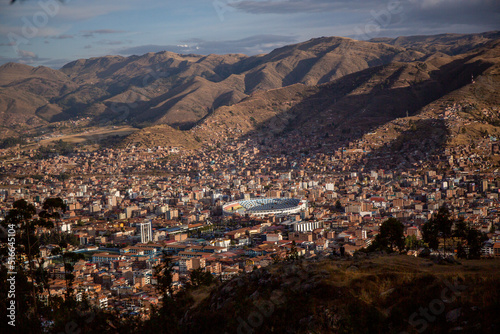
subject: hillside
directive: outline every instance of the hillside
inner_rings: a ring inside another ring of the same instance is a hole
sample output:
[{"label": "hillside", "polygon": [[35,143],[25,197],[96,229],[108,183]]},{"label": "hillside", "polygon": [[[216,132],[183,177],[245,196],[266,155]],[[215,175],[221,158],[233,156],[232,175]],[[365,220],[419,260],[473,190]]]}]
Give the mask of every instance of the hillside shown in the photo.
[{"label": "hillside", "polygon": [[271,138],[280,138],[281,142],[294,142],[319,144],[330,147],[332,151],[345,147],[368,147],[372,156],[379,156],[403,149],[417,151],[418,155],[440,154],[445,148],[468,144],[483,139],[485,131],[492,136],[500,135],[500,118],[498,107],[500,103],[500,44],[498,41],[467,53],[455,56],[439,55],[428,57],[425,61],[405,62],[393,62],[389,64],[371,67],[342,77],[325,84],[309,86],[297,84],[282,88],[257,92],[235,105],[218,108],[190,131],[193,135],[209,143],[244,137]]},{"label": "hillside", "polygon": [[72,82],[64,73],[45,67],[37,67],[35,68],[25,65],[13,63],[8,63],[0,66],[0,125],[10,127],[31,127],[47,123],[52,120],[52,114],[58,114],[63,113],[59,106],[51,104],[51,100],[77,88],[77,85]]},{"label": "hillside", "polygon": [[500,32],[495,31],[476,34],[443,34],[437,35],[405,36],[394,38],[374,38],[369,41],[381,43],[417,50],[426,54],[439,52],[449,55],[455,55],[473,50],[473,49],[487,45],[491,41],[496,40],[500,38]]},{"label": "hillside", "polygon": [[175,129],[165,124],[160,124],[143,129],[127,137],[125,141],[120,144],[121,146],[132,145],[146,147],[162,146],[163,147],[183,147],[189,149],[199,148],[201,144],[199,140],[197,141],[193,136],[186,132]]},{"label": "hillside", "polygon": [[[218,333],[371,333],[403,332],[414,333],[426,330],[430,333],[464,332],[494,333],[500,325],[497,315],[499,308],[500,269],[498,260],[470,260],[457,264],[437,265],[428,260],[406,256],[370,256],[366,258],[342,259],[338,258],[273,265],[236,278],[219,286],[198,290],[191,293],[193,304],[188,306],[181,322],[181,332]],[[421,312],[422,308],[429,310],[430,315],[427,319]],[[145,327],[154,330],[154,320]]]},{"label": "hillside", "polygon": [[415,37],[402,37],[398,39],[380,39],[372,41],[360,41],[337,37],[322,37],[277,49],[268,54],[249,57],[241,54],[215,55],[182,55],[167,51],[127,57],[111,56],[77,60],[67,64],[59,70],[10,63],[0,66],[0,109],[2,124],[20,132],[50,123],[89,117],[89,126],[104,123],[108,125],[119,124],[138,125],[165,124],[182,129],[191,128],[218,108],[235,104],[258,92],[301,84],[308,86],[326,83],[367,69],[392,63],[408,63],[432,59],[447,62],[457,55],[486,45],[499,38],[497,32],[483,34]]}]

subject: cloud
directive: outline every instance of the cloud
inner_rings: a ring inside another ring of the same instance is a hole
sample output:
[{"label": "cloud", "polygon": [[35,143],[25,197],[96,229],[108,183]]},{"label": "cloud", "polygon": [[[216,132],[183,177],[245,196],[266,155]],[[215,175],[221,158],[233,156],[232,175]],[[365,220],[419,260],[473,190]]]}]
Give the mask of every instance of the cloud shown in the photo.
[{"label": "cloud", "polygon": [[178,53],[182,53],[182,49],[178,46],[174,45],[160,45],[146,44],[148,45],[143,45],[125,48],[116,51],[120,54],[125,55],[139,55],[151,52],[155,52],[170,51]]},{"label": "cloud", "polygon": [[96,43],[96,44],[105,45],[120,45],[125,44],[125,41],[109,40],[101,40],[97,42]]},{"label": "cloud", "polygon": [[[130,8],[130,5],[124,6],[125,0],[105,1],[92,0],[78,1],[53,1],[43,0],[40,2],[44,2],[49,5],[48,10],[58,16],[73,21],[87,19]],[[39,1],[31,0],[33,1],[17,1],[19,4],[11,6],[7,3],[11,1],[2,1],[0,4],[0,10],[6,12],[10,17],[19,18],[25,16],[30,16],[37,12],[43,10],[40,5]]]},{"label": "cloud", "polygon": [[130,0],[127,5],[126,1],[116,1],[107,3],[103,1],[100,4],[96,1],[90,1],[90,2],[90,4],[88,0],[80,2],[82,3],[77,5],[77,2],[73,2],[72,4],[60,6],[60,11],[58,16],[66,20],[74,21],[87,20],[96,17],[108,14],[127,10],[132,8]]},{"label": "cloud", "polygon": [[237,40],[216,41],[212,41],[196,38],[179,41],[183,44],[177,45],[144,45],[126,48],[117,51],[121,55],[143,54],[153,52],[169,51],[177,53],[216,54],[241,53],[250,55],[266,53],[278,47],[295,42],[298,39],[294,36],[266,35],[257,35]]},{"label": "cloud", "polygon": [[50,61],[50,59],[42,59],[37,56],[34,52],[20,49],[18,49],[17,52],[18,57],[6,57],[0,56],[0,64],[9,63],[7,62],[12,62],[31,65],[39,65],[40,60],[41,61]]},{"label": "cloud", "polygon": [[7,36],[10,34],[14,34],[19,37],[29,39],[37,37],[51,37],[60,35],[65,32],[70,28],[66,26],[54,28],[54,27],[43,26],[39,27],[29,26],[11,26],[3,24],[0,24],[0,35]]},{"label": "cloud", "polygon": [[476,27],[476,31],[493,30],[500,29],[500,1],[492,0],[425,0],[421,2],[411,1],[405,9],[405,20],[404,25],[408,27],[414,27],[418,29],[418,24],[421,27],[427,27],[432,26],[450,29],[449,25],[467,25],[472,27]]},{"label": "cloud", "polygon": [[17,44],[14,42],[10,42],[8,43],[0,43],[0,46],[13,46]]},{"label": "cloud", "polygon": [[294,36],[270,35],[256,35],[237,40],[217,41],[209,41],[195,38],[182,41],[181,42],[196,46],[197,50],[201,50],[204,54],[209,53],[225,54],[226,53],[234,53],[255,54],[268,52],[278,47],[295,42],[298,39]]},{"label": "cloud", "polygon": [[117,34],[127,32],[122,30],[106,29],[98,29],[96,30],[91,30],[81,31],[83,37],[94,37],[94,35],[113,34]]},{"label": "cloud", "polygon": [[18,54],[22,59],[27,58],[31,58],[35,59],[39,57],[33,52],[19,49],[18,52]]},{"label": "cloud", "polygon": [[64,59],[66,58],[58,59],[51,59],[46,58],[39,60],[37,63],[38,66],[45,66],[56,69],[59,69],[69,62],[73,61],[73,59]]},{"label": "cloud", "polygon": [[25,64],[29,64],[33,63],[33,60],[31,59],[23,59],[19,57],[1,57],[0,55],[0,65],[11,62]]},{"label": "cloud", "polygon": [[71,39],[75,37],[72,35],[63,34],[64,35],[55,36],[51,38],[55,39]]},{"label": "cloud", "polygon": [[[388,33],[394,36],[403,35],[414,35],[424,33],[460,32],[467,33],[500,29],[500,1],[496,0],[244,0],[240,1],[228,0],[216,0],[221,4],[220,11],[231,9],[252,14],[280,14],[284,15],[297,14],[307,14],[310,18],[304,17],[312,26],[316,26],[309,15],[331,15],[332,19],[331,27],[335,27],[335,21],[349,19],[349,25],[356,27],[363,26],[375,21],[378,26],[377,30],[382,37]],[[391,6],[397,6],[397,13],[391,14],[389,24],[385,24],[386,17],[377,15],[383,12],[387,13],[391,10]],[[345,36],[354,36],[354,32]]]},{"label": "cloud", "polygon": [[[255,14],[279,14],[302,13],[317,13],[337,11],[342,9],[353,8],[355,9],[360,7],[361,0],[289,0],[267,0],[255,1],[247,0],[239,1],[223,0],[220,1],[221,7],[225,6],[250,13]],[[374,0],[363,1],[363,5],[374,2]],[[356,2],[355,6],[352,5]]]},{"label": "cloud", "polygon": [[57,59],[45,58],[35,57],[37,58],[29,57],[4,57],[0,56],[0,65],[10,62],[25,64],[32,66],[45,66],[50,67],[56,69],[60,68],[71,61],[71,59]]}]

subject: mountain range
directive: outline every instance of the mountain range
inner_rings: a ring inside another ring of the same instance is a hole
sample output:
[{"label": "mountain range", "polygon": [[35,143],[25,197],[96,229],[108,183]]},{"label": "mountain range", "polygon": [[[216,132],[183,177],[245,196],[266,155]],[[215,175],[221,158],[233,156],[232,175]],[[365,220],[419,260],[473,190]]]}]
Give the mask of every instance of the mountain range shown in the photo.
[{"label": "mountain range", "polygon": [[[497,108],[499,101],[500,31],[469,35],[451,34],[376,39],[364,41],[338,37],[322,37],[276,49],[269,54],[250,56],[240,54],[214,55],[177,54],[167,51],[127,57],[111,56],[75,60],[58,70],[13,63],[0,65],[0,125],[4,128],[2,137],[23,135],[27,131],[63,122],[87,119],[86,126],[131,125],[142,128],[124,141],[150,145],[172,143],[170,137],[183,137],[180,143],[209,142],[256,133],[275,134],[327,135],[348,140],[361,137],[399,118],[427,116],[430,109],[436,112],[448,106],[450,101],[475,105],[465,119],[482,122],[489,127],[496,127],[499,120]],[[481,114],[485,107],[489,116]]]}]

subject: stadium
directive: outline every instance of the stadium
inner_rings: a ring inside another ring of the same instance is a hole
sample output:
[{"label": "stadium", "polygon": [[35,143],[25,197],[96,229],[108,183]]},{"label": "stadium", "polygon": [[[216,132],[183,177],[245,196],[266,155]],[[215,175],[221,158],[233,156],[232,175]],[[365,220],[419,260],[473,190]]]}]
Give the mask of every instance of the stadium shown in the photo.
[{"label": "stadium", "polygon": [[291,214],[299,213],[307,208],[307,201],[301,199],[289,198],[253,198],[255,199],[233,201],[224,205],[223,208],[223,212],[226,216],[235,214],[246,215],[246,214],[260,217],[268,215],[276,215],[283,216]]}]

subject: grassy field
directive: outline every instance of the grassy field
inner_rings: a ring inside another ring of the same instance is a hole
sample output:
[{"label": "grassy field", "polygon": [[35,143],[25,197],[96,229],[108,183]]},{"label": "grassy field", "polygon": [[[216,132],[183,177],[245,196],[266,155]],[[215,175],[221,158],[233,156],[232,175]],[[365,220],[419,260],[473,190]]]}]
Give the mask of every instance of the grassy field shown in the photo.
[{"label": "grassy field", "polygon": [[100,141],[112,136],[127,136],[139,130],[139,129],[129,126],[122,126],[120,127],[112,127],[98,128],[100,129],[86,131],[81,133],[65,135],[59,137],[42,140],[37,144],[42,145],[46,145],[56,141],[60,140],[71,143],[80,143],[88,141]]}]

